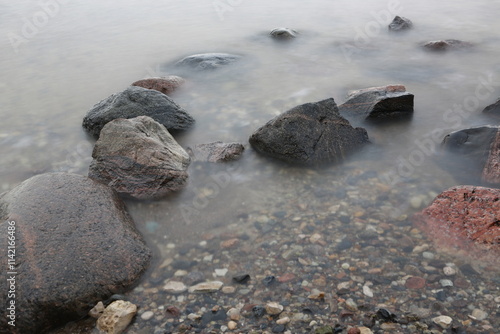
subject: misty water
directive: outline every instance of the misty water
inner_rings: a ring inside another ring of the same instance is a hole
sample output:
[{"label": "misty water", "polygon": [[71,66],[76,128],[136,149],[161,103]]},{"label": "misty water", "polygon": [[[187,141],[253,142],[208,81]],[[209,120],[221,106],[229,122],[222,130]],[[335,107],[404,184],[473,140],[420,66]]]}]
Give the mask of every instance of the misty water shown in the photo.
[{"label": "misty water", "polygon": [[[145,77],[179,74],[188,82],[170,96],[196,119],[195,128],[175,136],[182,147],[219,140],[244,143],[246,150],[239,161],[223,165],[192,163],[188,171],[190,176],[187,188],[160,201],[146,202],[126,201],[138,228],[155,251],[154,267],[164,261],[166,245],[174,244],[178,247],[199,243],[203,234],[223,232],[229,225],[237,229],[242,216],[290,208],[289,203],[300,203],[304,192],[335,185],[334,191],[354,173],[374,172],[379,183],[392,188],[403,186],[412,190],[393,205],[392,217],[413,214],[410,198],[422,195],[422,208],[432,200],[432,196],[459,182],[435,163],[434,151],[448,132],[491,122],[479,113],[486,106],[496,101],[500,94],[499,23],[500,1],[374,1],[296,1],[230,0],[142,1],[20,1],[0,2],[0,34],[2,41],[0,60],[1,115],[0,146],[0,191],[6,191],[33,175],[56,171],[87,174],[94,142],[81,127],[82,118],[95,103]],[[363,122],[353,123],[367,129],[371,143],[344,163],[319,170],[288,167],[257,155],[248,144],[250,134],[270,119],[295,106],[332,97],[341,105],[349,90],[401,83],[415,96],[414,116],[405,122],[376,124]],[[242,55],[241,61],[215,72],[180,72],[170,64],[188,55],[208,52],[223,52]],[[424,42],[438,39],[459,39],[475,44],[470,50],[439,53],[425,51],[420,45]],[[390,33],[386,27],[395,15],[408,16],[414,23],[414,29],[403,33]],[[276,27],[289,27],[300,32],[296,39],[284,43],[272,40],[268,33]]]}]

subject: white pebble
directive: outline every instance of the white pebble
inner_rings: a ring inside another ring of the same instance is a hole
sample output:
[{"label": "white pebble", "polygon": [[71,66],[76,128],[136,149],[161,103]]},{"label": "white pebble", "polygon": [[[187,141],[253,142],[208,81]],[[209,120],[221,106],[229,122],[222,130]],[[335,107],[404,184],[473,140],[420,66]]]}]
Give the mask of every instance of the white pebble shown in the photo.
[{"label": "white pebble", "polygon": [[472,317],[479,321],[484,320],[488,317],[488,313],[480,309],[474,309],[472,312]]},{"label": "white pebble", "polygon": [[435,323],[441,327],[441,328],[445,329],[449,328],[452,322],[452,318],[448,316],[444,316],[442,315],[432,319],[434,323]]},{"label": "white pebble", "polygon": [[434,259],[434,254],[432,252],[428,252],[426,251],[422,253],[422,256],[427,259]]},{"label": "white pebble", "polygon": [[154,312],[150,311],[148,311],[144,312],[141,316],[141,319],[146,321],[151,319],[154,315]]},{"label": "white pebble", "polygon": [[342,268],[346,270],[350,268],[350,264],[348,263],[343,263],[341,266]]},{"label": "white pebble", "polygon": [[372,291],[369,286],[365,285],[363,287],[363,294],[369,297],[373,297],[374,295]]},{"label": "white pebble", "polygon": [[452,281],[448,279],[442,279],[439,281],[442,287],[452,287],[454,285]]},{"label": "white pebble", "polygon": [[454,268],[447,266],[443,268],[443,271],[446,276],[452,276],[456,274],[456,270]]},{"label": "white pebble", "polygon": [[227,274],[228,270],[227,268],[222,268],[224,269],[215,269],[215,275],[218,276],[223,277]]}]

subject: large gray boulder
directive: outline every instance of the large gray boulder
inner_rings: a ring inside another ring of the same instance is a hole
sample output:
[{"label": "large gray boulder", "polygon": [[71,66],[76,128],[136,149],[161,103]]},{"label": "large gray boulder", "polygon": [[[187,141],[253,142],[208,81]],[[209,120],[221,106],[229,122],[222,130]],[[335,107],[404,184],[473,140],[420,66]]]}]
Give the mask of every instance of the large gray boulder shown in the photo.
[{"label": "large gray boulder", "polygon": [[[0,333],[42,333],[53,327],[85,316],[95,303],[116,293],[121,293],[134,284],[148,266],[151,254],[117,194],[110,188],[83,176],[64,173],[50,173],[35,176],[25,181],[9,192],[0,195],[0,248],[7,252],[8,242],[15,251],[14,265],[10,268],[4,267],[0,275]],[[8,325],[10,311],[6,307],[15,300],[15,327]],[[15,289],[15,298],[6,292]],[[8,241],[8,231],[13,238]],[[12,275],[16,279],[7,281]]]},{"label": "large gray boulder", "polygon": [[293,108],[271,120],[252,134],[249,140],[253,148],[261,153],[292,164],[314,166],[338,162],[351,153],[355,151],[365,144],[369,142],[366,130],[362,128],[353,128],[348,121],[339,114],[337,106],[333,98],[313,103],[307,103]]},{"label": "large gray boulder", "polygon": [[461,181],[468,182],[477,182],[481,181],[486,184],[496,185],[500,185],[500,126],[482,126],[480,127],[470,128],[457,131],[451,133],[446,136],[443,141],[442,146],[446,154],[441,161],[441,165],[457,176]]},{"label": "large gray boulder", "polygon": [[494,103],[488,106],[483,109],[483,114],[500,118],[500,99]]},{"label": "large gray boulder", "polygon": [[171,98],[156,90],[141,87],[131,86],[121,92],[114,94],[94,105],[83,119],[83,127],[89,132],[97,138],[104,125],[113,120],[119,118],[133,118],[139,116],[149,116],[170,130],[185,130],[193,125],[194,119],[182,108],[174,102]]},{"label": "large gray boulder", "polygon": [[413,112],[414,102],[414,95],[406,91],[405,85],[389,85],[388,86],[372,87],[364,89],[356,90],[349,92],[345,103],[339,106],[340,113],[345,117],[352,117],[366,119],[394,119],[411,116]]},{"label": "large gray boulder", "polygon": [[98,140],[95,145],[92,155],[93,159],[89,169],[89,177],[100,182],[107,184],[121,194],[139,199],[154,199],[162,197],[171,192],[182,189],[185,185],[188,177],[187,168],[190,163],[190,158],[186,151],[182,148],[162,125],[147,116],[141,116],[131,119],[117,119],[105,125]]},{"label": "large gray boulder", "polygon": [[203,54],[197,54],[185,57],[177,62],[176,65],[182,67],[186,67],[191,69],[200,70],[211,70],[225,66],[231,64],[235,62],[241,58],[241,56],[232,54],[222,53],[205,53]]}]

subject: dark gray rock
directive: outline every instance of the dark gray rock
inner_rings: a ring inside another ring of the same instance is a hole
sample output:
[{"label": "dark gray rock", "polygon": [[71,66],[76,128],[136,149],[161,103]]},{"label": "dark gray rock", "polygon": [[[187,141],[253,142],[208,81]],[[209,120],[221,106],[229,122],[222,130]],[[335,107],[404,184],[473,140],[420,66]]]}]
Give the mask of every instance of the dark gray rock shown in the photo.
[{"label": "dark gray rock", "polygon": [[119,118],[133,118],[139,116],[149,116],[170,130],[183,130],[192,126],[195,120],[182,108],[178,105],[169,97],[159,91],[135,86],[131,86],[122,92],[116,93],[101,101],[89,110],[83,121],[83,127],[89,132],[97,138],[104,125],[112,120]]},{"label": "dark gray rock", "polygon": [[188,147],[187,151],[193,160],[194,161],[214,162],[214,163],[231,161],[239,159],[244,150],[244,146],[239,143],[225,143],[218,141],[212,143],[195,145],[192,147]]},{"label": "dark gray rock", "polygon": [[388,27],[390,31],[399,31],[411,29],[413,25],[412,21],[404,17],[396,16],[395,17]]},{"label": "dark gray rock", "polygon": [[442,147],[446,153],[442,158],[440,162],[442,166],[460,179],[466,182],[479,182],[479,180],[487,184],[500,184],[500,127],[488,126],[477,127],[461,130],[449,134],[443,139]]},{"label": "dark gray rock", "polygon": [[500,98],[499,100],[492,104],[486,107],[483,111],[483,112],[485,115],[498,117],[500,118]]},{"label": "dark gray rock", "polygon": [[89,177],[100,182],[107,184],[121,194],[139,199],[154,199],[162,197],[171,192],[179,190],[185,186],[188,176],[186,170],[190,162],[189,156],[183,148],[179,146],[163,125],[146,116],[140,116],[132,119],[117,119],[106,124],[101,132],[100,138],[96,143],[92,154],[93,160],[89,168]]},{"label": "dark gray rock", "polygon": [[197,70],[210,70],[225,66],[238,60],[242,57],[238,55],[229,54],[225,53],[206,53],[204,54],[199,54],[188,56],[182,59],[176,63],[177,66],[186,67]]},{"label": "dark gray rock", "polygon": [[284,28],[280,27],[282,28],[277,28],[272,30],[270,33],[271,37],[272,37],[279,40],[286,40],[291,39],[297,37],[298,33],[294,30],[289,28]]},{"label": "dark gray rock", "polygon": [[134,284],[148,266],[151,254],[117,194],[110,188],[83,176],[65,173],[50,173],[35,176],[25,181],[9,192],[0,195],[0,231],[4,237],[0,238],[0,248],[7,251],[9,221],[15,221],[15,269],[15,294],[16,318],[15,327],[7,326],[7,310],[8,296],[7,267],[0,274],[0,306],[0,333],[42,333],[53,327],[85,316],[95,303],[116,293],[122,293]]},{"label": "dark gray rock", "polygon": [[345,117],[354,117],[368,119],[392,119],[411,116],[413,112],[414,102],[414,95],[407,92],[405,86],[401,85],[387,85],[389,86],[374,87],[352,91],[349,94],[345,103],[339,106],[340,113]]},{"label": "dark gray rock", "polygon": [[365,144],[369,142],[366,130],[362,128],[354,128],[339,113],[333,97],[316,103],[308,103],[295,107],[276,117],[252,134],[249,140],[253,148],[261,153],[292,164],[313,166],[338,162],[344,159],[344,157],[355,151]]},{"label": "dark gray rock", "polygon": [[466,49],[472,47],[473,45],[472,43],[454,39],[449,39],[447,40],[442,40],[430,41],[423,44],[423,47],[431,51],[442,51],[453,50]]}]

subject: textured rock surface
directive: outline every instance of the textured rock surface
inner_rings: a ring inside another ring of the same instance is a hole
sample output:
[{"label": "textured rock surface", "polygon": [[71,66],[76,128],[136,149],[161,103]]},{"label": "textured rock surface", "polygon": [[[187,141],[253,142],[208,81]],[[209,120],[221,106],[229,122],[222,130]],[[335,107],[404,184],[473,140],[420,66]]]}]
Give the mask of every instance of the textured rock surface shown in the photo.
[{"label": "textured rock surface", "polygon": [[388,27],[390,31],[397,31],[406,30],[412,28],[413,24],[412,21],[404,17],[396,16],[395,17]]},{"label": "textured rock surface", "polygon": [[149,116],[170,130],[183,130],[188,128],[194,123],[194,119],[182,108],[166,95],[155,90],[132,86],[122,92],[116,93],[94,105],[84,118],[83,122],[83,126],[88,132],[97,137],[105,124],[115,119],[122,118],[133,118],[139,116]]},{"label": "textured rock surface", "polygon": [[442,40],[430,41],[423,44],[423,47],[429,50],[434,51],[442,51],[453,50],[464,49],[472,47],[474,45],[471,43],[453,39],[449,39],[447,40]]},{"label": "textured rock surface", "polygon": [[294,29],[280,27],[280,28],[273,29],[270,33],[271,36],[276,39],[283,40],[294,38],[298,35],[297,31],[293,30]]},{"label": "textured rock surface", "polygon": [[[83,176],[64,173],[52,173],[35,176],[25,181],[12,190],[0,196],[0,232],[7,237],[8,221],[15,221],[16,263],[16,328],[12,333],[33,333],[42,332],[53,326],[85,316],[93,305],[115,293],[119,293],[133,284],[147,268],[151,255],[141,236],[137,231],[121,200],[112,189]],[[0,332],[7,332],[6,307],[1,307]],[[0,282],[0,291],[8,291],[6,276],[7,270],[2,270]],[[0,248],[7,250],[7,238],[0,238]],[[0,304],[7,305],[7,293],[1,293]]]},{"label": "textured rock surface", "polygon": [[97,328],[102,331],[108,334],[120,334],[124,332],[127,327],[130,323],[137,312],[137,306],[130,302],[121,300],[117,300],[110,304],[104,311],[97,321]]},{"label": "textured rock surface", "polygon": [[443,140],[442,147],[446,153],[441,162],[441,165],[460,179],[469,182],[478,182],[480,180],[488,184],[500,184],[500,127],[488,126],[478,127],[460,130],[449,134]]},{"label": "textured rock surface", "polygon": [[223,53],[206,53],[204,54],[199,54],[188,56],[182,59],[175,64],[179,66],[187,67],[198,70],[209,70],[218,68],[232,63],[240,59],[241,56],[231,54]]},{"label": "textured rock surface", "polygon": [[231,161],[239,159],[244,150],[244,146],[239,143],[225,143],[218,141],[212,143],[195,145],[187,149],[188,152],[193,160],[194,161],[199,161],[214,162],[214,163]]},{"label": "textured rock surface", "polygon": [[188,175],[186,170],[190,162],[189,154],[181,147],[161,124],[146,116],[141,116],[133,119],[118,119],[108,123],[101,132],[100,138],[96,143],[92,155],[93,159],[89,169],[89,177],[110,186],[119,193],[139,199],[152,199],[159,198],[170,192],[182,189],[185,185]]},{"label": "textured rock surface", "polygon": [[339,106],[340,113],[345,117],[351,116],[360,117],[367,119],[392,118],[398,118],[405,116],[412,115],[414,103],[414,95],[407,92],[405,86],[401,85],[387,85],[389,86],[373,87],[349,92],[345,103]]},{"label": "textured rock surface", "polygon": [[172,76],[162,77],[156,77],[144,79],[132,83],[132,86],[136,86],[155,90],[167,95],[171,94],[173,92],[182,85],[185,81],[184,79],[178,76]]},{"label": "textured rock surface", "polygon": [[479,246],[498,256],[500,252],[500,189],[470,186],[457,186],[449,189],[438,195],[428,207],[414,216],[414,223],[424,230],[430,239],[439,247],[470,249],[474,246]]},{"label": "textured rock surface", "polygon": [[253,133],[249,140],[254,149],[261,153],[289,163],[301,165],[318,165],[339,162],[346,156],[360,148],[364,144],[368,142],[368,136],[364,128],[354,128],[339,113],[334,99],[330,98],[316,103],[307,103],[293,108],[273,119]]},{"label": "textured rock surface", "polygon": [[500,119],[500,98],[499,100],[492,104],[486,107],[483,111],[484,114],[499,117]]}]

